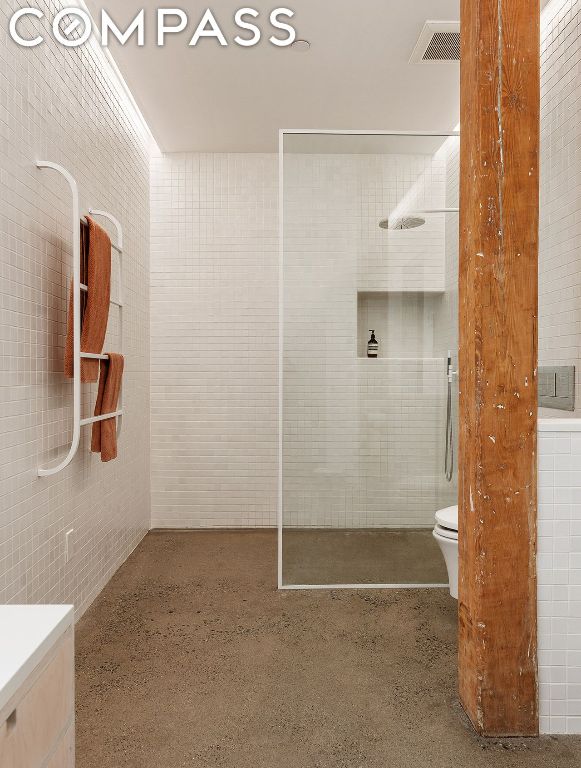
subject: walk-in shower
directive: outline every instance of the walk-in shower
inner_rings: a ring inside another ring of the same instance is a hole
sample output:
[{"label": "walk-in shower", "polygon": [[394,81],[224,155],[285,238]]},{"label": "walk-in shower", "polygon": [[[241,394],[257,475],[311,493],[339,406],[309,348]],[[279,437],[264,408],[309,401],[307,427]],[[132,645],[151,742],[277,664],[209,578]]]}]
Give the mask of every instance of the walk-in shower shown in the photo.
[{"label": "walk-in shower", "polygon": [[[457,382],[448,376],[455,363],[457,344],[458,211],[458,135],[282,131],[280,148],[281,220],[279,585],[288,588],[342,585],[433,585],[447,582],[445,564],[432,535],[435,511],[456,502],[456,481],[450,464],[454,452]],[[380,347],[370,344],[370,328]]]}]

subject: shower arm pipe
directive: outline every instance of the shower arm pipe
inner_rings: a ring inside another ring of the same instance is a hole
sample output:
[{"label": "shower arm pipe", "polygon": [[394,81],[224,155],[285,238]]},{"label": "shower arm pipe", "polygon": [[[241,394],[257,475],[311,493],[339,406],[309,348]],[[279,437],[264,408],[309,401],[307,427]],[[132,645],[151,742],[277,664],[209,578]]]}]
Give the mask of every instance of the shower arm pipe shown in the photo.
[{"label": "shower arm pipe", "polygon": [[418,214],[428,214],[451,213],[459,213],[460,208],[456,207],[450,207],[446,208],[439,208],[419,209],[408,212],[405,216],[412,216]]},{"label": "shower arm pipe", "polygon": [[[65,457],[55,467],[45,468],[39,467],[37,471],[40,478],[55,475],[68,466],[78,451],[81,427],[108,418],[118,417],[116,434],[120,434],[120,423],[123,413],[121,401],[118,406],[118,410],[111,414],[81,419],[81,358],[105,360],[108,356],[81,352],[81,290],[86,289],[80,282],[80,231],[79,222],[86,219],[80,216],[79,194],[77,182],[67,169],[59,164],[49,161],[36,161],[36,168],[54,170],[64,177],[70,187],[72,202],[71,219],[73,254],[73,392],[73,432],[69,449]],[[121,257],[123,245],[122,229],[118,220],[107,212],[90,209],[92,215],[100,215],[113,223],[117,231],[118,244],[113,246],[119,254],[119,287],[120,295],[119,302],[114,301],[110,302],[119,306],[120,313],[123,311]],[[120,335],[122,343],[122,315],[120,315]]]}]

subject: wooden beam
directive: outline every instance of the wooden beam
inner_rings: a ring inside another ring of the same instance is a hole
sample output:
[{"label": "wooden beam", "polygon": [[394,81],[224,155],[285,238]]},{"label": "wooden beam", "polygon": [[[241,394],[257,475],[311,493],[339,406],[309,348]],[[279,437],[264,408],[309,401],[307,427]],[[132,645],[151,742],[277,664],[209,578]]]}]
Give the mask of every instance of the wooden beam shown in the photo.
[{"label": "wooden beam", "polygon": [[459,684],[461,701],[477,732],[487,736],[538,734],[536,627],[536,563],[537,299],[540,85],[540,0],[461,0],[461,132],[460,325],[459,602]]}]

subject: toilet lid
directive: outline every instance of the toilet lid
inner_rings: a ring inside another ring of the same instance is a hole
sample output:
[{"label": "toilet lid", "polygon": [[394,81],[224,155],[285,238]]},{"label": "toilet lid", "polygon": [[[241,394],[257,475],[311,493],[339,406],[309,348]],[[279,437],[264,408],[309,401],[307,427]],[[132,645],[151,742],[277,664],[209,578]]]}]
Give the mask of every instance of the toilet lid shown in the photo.
[{"label": "toilet lid", "polygon": [[449,529],[453,531],[458,531],[458,506],[454,505],[437,511],[435,515],[436,520],[439,526]]}]

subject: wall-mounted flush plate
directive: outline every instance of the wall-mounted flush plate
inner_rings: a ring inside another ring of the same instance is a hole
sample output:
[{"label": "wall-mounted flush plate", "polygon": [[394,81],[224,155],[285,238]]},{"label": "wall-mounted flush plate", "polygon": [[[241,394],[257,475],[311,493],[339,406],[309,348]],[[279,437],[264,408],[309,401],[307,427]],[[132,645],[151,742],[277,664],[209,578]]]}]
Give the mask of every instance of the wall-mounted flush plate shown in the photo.
[{"label": "wall-mounted flush plate", "polygon": [[573,411],[575,407],[575,366],[541,366],[538,370],[538,401],[540,407],[544,407],[569,411]]}]

